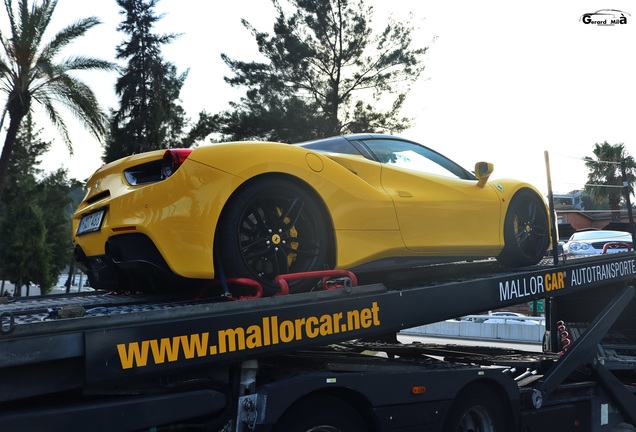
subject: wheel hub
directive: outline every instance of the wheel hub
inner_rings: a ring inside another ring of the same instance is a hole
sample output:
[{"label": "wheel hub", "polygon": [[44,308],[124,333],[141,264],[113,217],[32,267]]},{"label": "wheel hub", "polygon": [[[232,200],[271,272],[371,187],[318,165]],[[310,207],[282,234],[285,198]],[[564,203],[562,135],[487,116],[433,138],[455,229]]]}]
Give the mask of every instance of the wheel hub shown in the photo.
[{"label": "wheel hub", "polygon": [[[285,233],[282,228],[274,229],[270,228],[265,238],[268,248],[273,248],[274,252],[279,252],[279,246],[285,245],[290,249],[285,254],[288,268],[295,262],[297,255],[294,251],[298,249],[299,243],[293,241],[288,244],[286,240],[283,239],[283,236],[290,238],[295,238],[298,234],[296,227],[293,225],[289,227],[291,220],[286,216],[282,221],[287,230]],[[276,212],[278,216],[282,215],[282,208],[276,208]],[[269,257],[263,257],[262,261],[268,261]]]}]

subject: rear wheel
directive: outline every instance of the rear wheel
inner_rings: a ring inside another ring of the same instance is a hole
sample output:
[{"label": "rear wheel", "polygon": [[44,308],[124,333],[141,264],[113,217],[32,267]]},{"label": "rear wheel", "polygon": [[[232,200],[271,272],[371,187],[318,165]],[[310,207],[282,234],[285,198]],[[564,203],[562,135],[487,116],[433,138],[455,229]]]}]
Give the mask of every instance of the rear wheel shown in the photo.
[{"label": "rear wheel", "polygon": [[446,418],[445,423],[444,431],[449,432],[506,432],[508,429],[504,409],[500,400],[492,390],[484,385],[472,385],[461,392],[454,402]]},{"label": "rear wheel", "polygon": [[504,222],[504,247],[497,259],[502,263],[509,266],[523,266],[536,264],[544,257],[549,241],[549,222],[543,201],[537,194],[529,190],[522,190],[512,197]]},{"label": "rear wheel", "polygon": [[318,396],[298,402],[296,405],[292,406],[276,425],[273,430],[275,432],[366,432],[368,429],[360,414],[353,406],[341,399],[331,396]]},{"label": "rear wheel", "polygon": [[[225,275],[229,277],[242,277],[254,279],[262,285],[267,296],[279,291],[274,279],[277,275],[326,269],[328,262],[328,227],[322,207],[305,189],[291,182],[281,180],[267,179],[251,183],[240,192],[229,203],[221,218],[218,228],[215,262],[223,267]],[[298,280],[289,282],[291,292],[306,291],[317,282],[314,280]]]}]

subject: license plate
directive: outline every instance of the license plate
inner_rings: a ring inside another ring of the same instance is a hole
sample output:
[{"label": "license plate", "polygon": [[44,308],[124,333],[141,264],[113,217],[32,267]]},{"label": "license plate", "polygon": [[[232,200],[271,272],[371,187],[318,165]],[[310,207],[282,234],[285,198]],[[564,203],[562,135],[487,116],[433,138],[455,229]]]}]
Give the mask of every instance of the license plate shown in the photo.
[{"label": "license plate", "polygon": [[92,213],[83,217],[80,221],[76,234],[79,235],[92,232],[99,231],[101,227],[101,225],[105,211],[101,209],[100,211]]}]

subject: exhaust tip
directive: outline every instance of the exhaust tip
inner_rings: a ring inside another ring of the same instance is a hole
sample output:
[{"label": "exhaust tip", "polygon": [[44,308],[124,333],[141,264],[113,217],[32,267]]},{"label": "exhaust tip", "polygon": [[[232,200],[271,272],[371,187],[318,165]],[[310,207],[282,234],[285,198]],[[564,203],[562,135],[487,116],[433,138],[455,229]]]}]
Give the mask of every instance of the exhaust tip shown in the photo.
[{"label": "exhaust tip", "polygon": [[106,257],[116,263],[122,261],[122,252],[120,247],[117,242],[115,242],[110,239],[106,241],[105,248],[105,253]]}]

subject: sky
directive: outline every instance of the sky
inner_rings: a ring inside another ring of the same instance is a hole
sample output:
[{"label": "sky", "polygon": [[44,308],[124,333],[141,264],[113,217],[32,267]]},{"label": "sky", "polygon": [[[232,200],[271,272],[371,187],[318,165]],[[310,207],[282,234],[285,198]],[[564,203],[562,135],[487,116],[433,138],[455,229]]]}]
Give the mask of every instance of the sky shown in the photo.
[{"label": "sky", "polygon": [[[492,162],[495,168],[492,178],[514,178],[532,183],[543,192],[547,193],[546,156],[547,151],[554,194],[583,188],[588,173],[580,158],[591,155],[595,142],[624,143],[629,154],[636,156],[636,60],[636,5],[628,0],[598,0],[512,2],[508,1],[432,0],[365,0],[366,4],[374,7],[373,22],[383,28],[389,15],[400,21],[410,18],[417,27],[415,42],[430,47],[424,60],[425,71],[409,92],[404,114],[413,118],[413,127],[398,134],[431,147],[471,170],[478,161]],[[162,50],[165,59],[175,64],[179,72],[190,70],[181,94],[181,102],[191,120],[196,120],[200,111],[215,113],[227,108],[229,100],[239,100],[244,90],[231,88],[222,78],[231,72],[221,60],[221,52],[233,58],[250,61],[259,59],[255,41],[241,23],[244,18],[260,31],[271,32],[275,14],[271,0],[241,0],[231,3],[205,0],[160,0],[155,11],[164,16],[155,27],[156,33],[181,33],[180,37]],[[96,16],[103,22],[63,54],[86,54],[115,62],[115,47],[127,36],[115,30],[123,18],[115,0],[59,0],[50,29],[56,30],[81,17]],[[41,167],[49,171],[65,166],[71,177],[84,180],[101,165],[101,145],[72,120],[68,120],[74,152],[72,157],[51,125],[44,120],[37,123],[53,142],[52,150],[44,156]],[[117,73],[95,72],[81,76],[95,91],[104,109],[118,107],[114,89]],[[625,12],[627,24],[604,26],[582,23],[581,16],[601,9],[613,9]],[[7,26],[0,20],[4,33]]]}]

